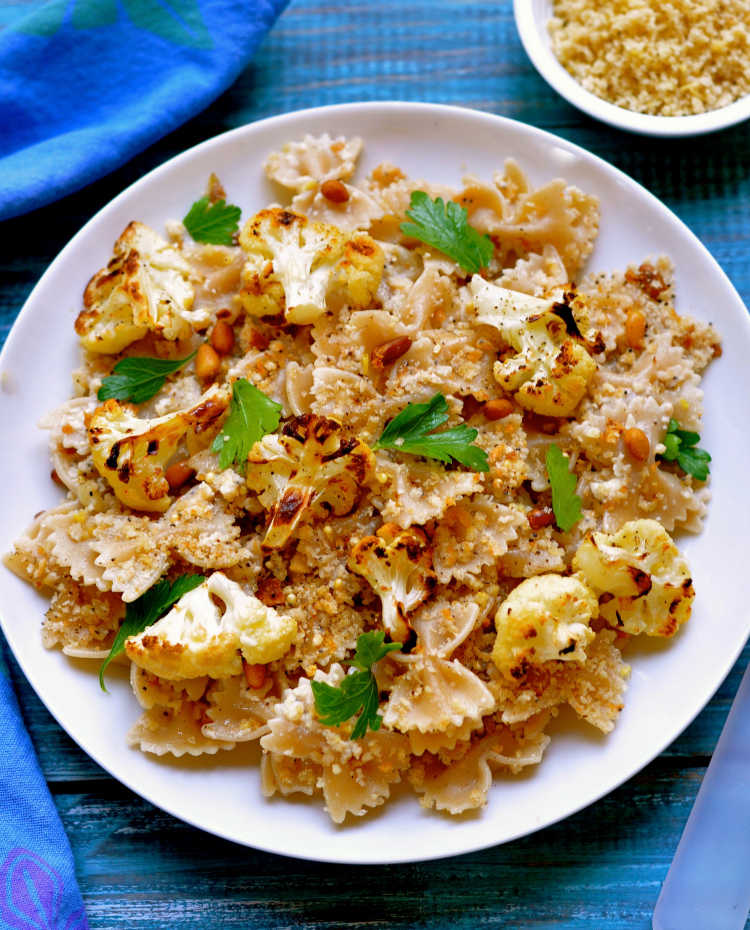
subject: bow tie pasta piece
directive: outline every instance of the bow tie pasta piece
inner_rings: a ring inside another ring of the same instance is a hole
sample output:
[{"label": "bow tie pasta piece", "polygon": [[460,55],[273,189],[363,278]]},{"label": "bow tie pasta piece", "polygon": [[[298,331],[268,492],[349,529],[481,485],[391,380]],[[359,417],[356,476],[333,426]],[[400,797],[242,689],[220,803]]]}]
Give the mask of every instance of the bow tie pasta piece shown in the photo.
[{"label": "bow tie pasta piece", "polygon": [[334,290],[341,294],[342,299],[352,307],[363,308],[369,304],[381,281],[385,258],[381,247],[369,236],[358,234],[351,236],[334,226],[321,223],[309,223],[306,217],[280,208],[261,211],[248,221],[240,236],[240,243],[249,258],[242,272],[243,288],[240,295],[245,311],[259,317],[283,315],[288,322],[299,324],[312,323],[326,311],[326,299]]},{"label": "bow tie pasta piece", "polygon": [[84,310],[79,313],[75,325],[82,346],[89,351],[108,354],[116,354],[151,331],[169,340],[187,339],[195,329],[204,328],[209,322],[209,310],[192,310],[194,290],[189,280],[191,266],[178,250],[145,224],[133,221],[115,243],[112,258],[107,267],[93,276],[84,293]]},{"label": "bow tie pasta piece", "polygon": [[671,637],[690,616],[694,593],[688,564],[664,528],[655,520],[635,520],[627,523],[615,534],[590,533],[579,547],[573,560],[573,569],[580,573],[597,596],[609,595],[611,599],[601,598],[600,614],[612,626],[634,635],[644,632],[652,636]]},{"label": "bow tie pasta piece", "polygon": [[135,406],[110,399],[94,411],[88,429],[94,463],[98,471],[109,483],[118,499],[131,509],[162,513],[170,507],[169,487],[164,475],[165,465],[174,454],[181,439],[189,429],[213,423],[226,411],[229,400],[227,392],[214,385],[189,409],[150,419],[138,419]]},{"label": "bow tie pasta piece", "polygon": [[493,662],[507,679],[522,679],[530,666],[537,666],[551,660],[586,661],[585,647],[593,640],[595,633],[589,628],[589,621],[598,615],[597,599],[590,589],[576,578],[547,574],[524,580],[500,606],[495,619],[497,636],[492,653]]},{"label": "bow tie pasta piece", "polygon": [[560,289],[556,299],[541,299],[490,284],[477,275],[472,278],[471,287],[479,322],[499,329],[503,337],[516,352],[514,356],[495,363],[493,376],[504,389],[515,394],[515,400],[523,407],[540,415],[562,417],[570,415],[586,393],[587,386],[597,369],[597,364],[579,339],[592,343],[594,351],[602,351],[601,336],[591,330],[584,302],[573,290]]},{"label": "bow tie pasta piece", "polygon": [[[180,598],[167,615],[141,633],[126,640],[125,649],[129,658],[150,673],[169,680],[195,678],[206,675],[216,679],[229,678],[243,673],[243,657],[249,664],[264,664],[281,658],[290,648],[298,629],[293,618],[278,614],[274,608],[263,605],[257,598],[246,594],[240,585],[230,580],[222,572],[215,572],[200,585]],[[223,609],[215,603],[214,597],[223,602]]]},{"label": "bow tie pasta piece", "polygon": [[284,145],[281,150],[270,152],[263,164],[263,169],[268,177],[287,188],[299,192],[313,188],[328,180],[347,180],[353,175],[357,160],[363,148],[363,140],[357,136],[347,141],[342,135],[332,139],[328,133],[323,133],[319,138],[306,134],[301,142],[291,142]]},{"label": "bow tie pasta piece", "polygon": [[247,486],[257,493],[261,504],[268,510],[270,519],[263,545],[264,549],[278,549],[286,544],[298,523],[312,520],[313,516],[326,517],[330,512],[339,517],[350,512],[357,498],[358,488],[369,484],[375,469],[375,458],[368,446],[358,440],[341,436],[341,426],[337,421],[306,413],[287,422],[279,435],[268,435],[254,445],[248,456]]},{"label": "bow tie pasta piece", "polygon": [[366,578],[373,589],[381,598],[383,627],[393,642],[405,643],[410,637],[409,615],[428,598],[437,583],[432,567],[432,549],[424,532],[415,527],[402,531],[395,523],[387,523],[378,530],[376,536],[366,536],[352,550],[347,563],[349,570]]}]

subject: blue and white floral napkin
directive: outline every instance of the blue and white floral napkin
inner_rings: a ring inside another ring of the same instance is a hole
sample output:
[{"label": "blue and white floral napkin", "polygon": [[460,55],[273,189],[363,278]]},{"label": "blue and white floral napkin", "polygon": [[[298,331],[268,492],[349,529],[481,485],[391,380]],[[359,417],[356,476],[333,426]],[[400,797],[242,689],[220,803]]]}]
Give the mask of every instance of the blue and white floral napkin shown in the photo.
[{"label": "blue and white floral napkin", "polygon": [[232,83],[246,65],[288,0],[49,0],[0,0],[0,220],[16,216],[51,202],[102,177],[202,110]]},{"label": "blue and white floral napkin", "polygon": [[5,641],[0,643],[0,803],[0,927],[10,930],[88,930],[88,924],[80,892],[77,885],[70,846],[22,720],[3,652]]}]

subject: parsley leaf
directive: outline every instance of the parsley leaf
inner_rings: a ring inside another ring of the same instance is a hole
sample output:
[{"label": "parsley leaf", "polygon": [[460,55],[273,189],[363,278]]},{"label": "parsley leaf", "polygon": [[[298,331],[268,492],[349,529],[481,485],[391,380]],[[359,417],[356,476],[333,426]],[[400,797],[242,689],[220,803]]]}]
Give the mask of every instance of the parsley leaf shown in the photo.
[{"label": "parsley leaf", "polygon": [[359,716],[350,736],[351,741],[365,736],[368,727],[374,732],[380,729],[382,718],[377,712],[379,705],[379,691],[371,666],[390,652],[401,649],[401,643],[384,643],[384,631],[372,631],[359,636],[354,659],[349,664],[356,667],[357,671],[346,675],[338,687],[322,682],[311,682],[316,711],[319,716],[319,722],[325,726],[339,726],[358,714]]},{"label": "parsley leaf", "polygon": [[228,416],[221,432],[212,443],[212,452],[219,452],[219,464],[222,471],[236,462],[243,473],[247,456],[254,444],[278,427],[281,416],[282,406],[269,398],[244,378],[240,378],[233,383]]},{"label": "parsley leaf", "polygon": [[205,577],[197,574],[181,575],[171,585],[168,579],[163,579],[127,605],[125,618],[116,636],[109,654],[100,669],[100,685],[102,690],[106,692],[104,681],[104,672],[111,661],[124,651],[126,638],[139,634],[165,615],[180,598],[203,583]]},{"label": "parsley leaf", "polygon": [[233,234],[238,231],[241,212],[239,207],[229,205],[222,199],[211,204],[208,197],[204,196],[192,204],[189,213],[184,217],[183,222],[188,232],[195,241],[204,243],[229,246],[233,245]]},{"label": "parsley leaf", "polygon": [[439,197],[434,201],[423,191],[413,191],[411,195],[410,208],[405,214],[414,222],[401,224],[400,228],[402,232],[438,249],[459,264],[461,268],[472,274],[478,273],[482,267],[487,267],[493,255],[494,247],[489,235],[482,235],[468,223],[468,211],[450,199],[447,204]]},{"label": "parsley leaf", "polygon": [[569,459],[554,442],[549,448],[546,455],[546,464],[552,491],[552,506],[557,525],[563,532],[568,532],[581,517],[581,499],[575,492],[577,481],[576,475],[569,472]]},{"label": "parsley leaf", "polygon": [[709,453],[697,447],[700,437],[698,433],[680,429],[678,421],[671,417],[667,433],[662,441],[666,448],[660,457],[667,461],[677,461],[678,466],[686,473],[701,481],[705,481],[710,474],[709,464],[711,457]]},{"label": "parsley leaf", "polygon": [[139,404],[147,402],[163,387],[167,376],[176,372],[196,355],[195,352],[182,359],[172,360],[144,357],[131,357],[120,360],[115,366],[112,374],[103,378],[97,397],[101,402],[112,398]]},{"label": "parsley leaf", "polygon": [[439,392],[428,403],[410,404],[387,424],[380,439],[374,444],[373,449],[386,448],[437,459],[448,464],[453,459],[477,472],[489,472],[487,452],[472,444],[479,431],[469,427],[464,423],[438,433],[430,432],[448,420],[448,405],[444,396]]}]

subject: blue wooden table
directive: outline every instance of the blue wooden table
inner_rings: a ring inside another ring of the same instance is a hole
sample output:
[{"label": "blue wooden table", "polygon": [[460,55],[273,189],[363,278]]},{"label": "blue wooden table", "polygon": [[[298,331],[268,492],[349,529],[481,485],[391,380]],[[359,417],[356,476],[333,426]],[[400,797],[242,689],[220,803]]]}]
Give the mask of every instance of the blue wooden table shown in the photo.
[{"label": "blue wooden table", "polygon": [[[653,906],[749,656],[748,649],[704,712],[660,758],[610,796],[564,822],[514,843],[450,860],[389,867],[354,867],[310,864],[241,848],[188,827],[133,795],[94,764],[54,723],[16,667],[13,671],[25,718],[73,848],[78,876],[92,928],[197,928],[201,930],[378,927],[400,930],[425,927],[580,928],[619,930],[650,927]],[[175,154],[218,133],[257,119],[300,108],[342,102],[395,99],[436,102],[477,108],[530,123],[580,144],[628,173],[671,207],[705,243],[748,303],[750,295],[750,123],[698,140],[657,141],[623,134],[587,119],[557,96],[534,71],[517,38],[509,0],[375,0],[371,3],[294,0],[238,82],[206,111],[113,174],[61,202],[0,226],[4,252],[0,306],[0,335],[3,339],[28,294],[52,258],[91,216],[134,180]]]}]

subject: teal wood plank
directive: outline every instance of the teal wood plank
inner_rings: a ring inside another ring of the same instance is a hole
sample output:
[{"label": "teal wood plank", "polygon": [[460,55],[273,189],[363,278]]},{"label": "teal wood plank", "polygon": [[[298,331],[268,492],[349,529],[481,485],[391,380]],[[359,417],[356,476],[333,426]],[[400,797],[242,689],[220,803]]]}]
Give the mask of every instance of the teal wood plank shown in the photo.
[{"label": "teal wood plank", "polygon": [[104,800],[90,795],[64,795],[55,799],[74,848],[78,875],[92,928],[139,930],[151,927],[214,930],[240,926],[249,930],[376,928],[403,930],[431,927],[577,930],[646,930],[660,888],[704,773],[702,768],[668,769],[653,765],[606,798],[561,823],[513,843],[442,861],[393,866],[365,867],[307,863],[253,851],[204,834],[129,796]]}]

